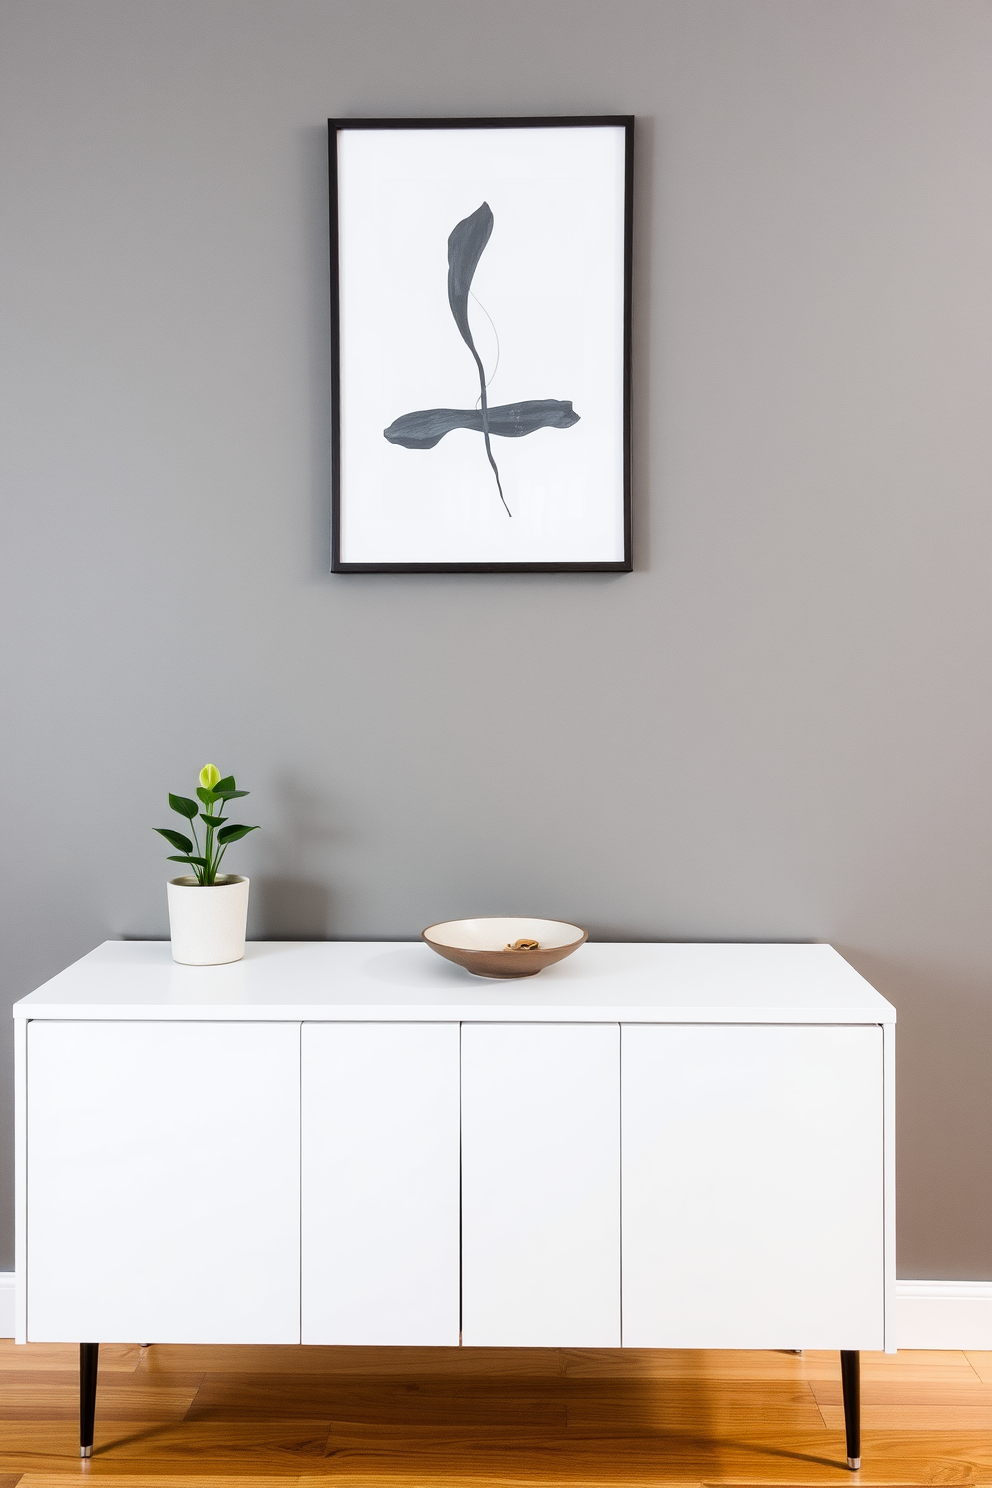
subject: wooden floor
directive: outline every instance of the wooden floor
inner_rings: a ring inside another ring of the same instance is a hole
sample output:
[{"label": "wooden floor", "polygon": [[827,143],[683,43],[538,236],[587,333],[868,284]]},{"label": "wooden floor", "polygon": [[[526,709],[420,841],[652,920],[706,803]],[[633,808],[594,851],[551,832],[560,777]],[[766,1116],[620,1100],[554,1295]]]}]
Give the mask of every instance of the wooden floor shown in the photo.
[{"label": "wooden floor", "polygon": [[103,1346],[94,1457],[87,1465],[78,1461],[76,1349],[0,1341],[0,1488],[59,1488],[82,1477],[112,1479],[116,1488],[207,1488],[314,1488],[329,1482],[351,1485],[609,1485],[992,1484],[992,1354],[945,1352],[863,1355],[863,1468],[858,1476],[846,1471],[838,1355],[630,1351],[352,1349]]}]

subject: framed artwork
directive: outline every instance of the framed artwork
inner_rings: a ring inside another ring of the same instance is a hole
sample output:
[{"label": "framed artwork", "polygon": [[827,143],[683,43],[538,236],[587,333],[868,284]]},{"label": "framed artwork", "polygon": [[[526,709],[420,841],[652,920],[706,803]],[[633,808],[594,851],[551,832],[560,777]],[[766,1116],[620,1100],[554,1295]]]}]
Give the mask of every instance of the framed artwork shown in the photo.
[{"label": "framed artwork", "polygon": [[630,571],[630,406],[632,118],[612,117],[329,121],[332,374],[332,572]]}]

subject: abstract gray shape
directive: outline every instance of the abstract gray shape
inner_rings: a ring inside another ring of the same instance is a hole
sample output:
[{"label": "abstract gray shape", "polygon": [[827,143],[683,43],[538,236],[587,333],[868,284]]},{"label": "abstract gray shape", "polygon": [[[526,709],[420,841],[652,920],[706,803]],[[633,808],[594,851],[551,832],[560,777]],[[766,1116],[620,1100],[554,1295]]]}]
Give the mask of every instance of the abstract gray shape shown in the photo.
[{"label": "abstract gray shape", "polygon": [[488,459],[494,473],[500,498],[507,512],[511,515],[503,494],[498,468],[491,450],[485,371],[473,339],[468,318],[468,298],[476,268],[493,230],[494,220],[489,204],[484,201],[475,212],[457,224],[448,238],[448,291],[449,305],[459,331],[471,352],[478,369],[481,393],[481,427]]},{"label": "abstract gray shape", "polygon": [[432,449],[450,431],[461,428],[481,433],[503,507],[511,517],[502,489],[498,468],[492,453],[490,434],[517,439],[542,428],[569,428],[580,420],[569,401],[531,400],[489,409],[485,370],[474,342],[468,316],[468,302],[475,271],[493,232],[494,216],[485,200],[475,212],[458,222],[448,238],[448,304],[459,331],[475,360],[480,382],[480,408],[469,410],[439,408],[417,411],[398,417],[383,433],[388,442],[409,449]]},{"label": "abstract gray shape", "polygon": [[448,238],[448,293],[449,305],[460,333],[475,358],[484,382],[484,374],[471,331],[468,318],[468,300],[473,278],[482,254],[490,239],[495,219],[487,202],[483,202],[476,212],[456,225]]},{"label": "abstract gray shape", "polygon": [[[414,412],[397,418],[384,432],[384,437],[391,443],[410,449],[429,449],[435,447],[446,434],[458,428],[483,432],[483,411],[438,408]],[[569,428],[579,421],[571,401],[548,400],[532,400],[488,408],[487,421],[489,434],[518,439],[542,428]]]}]

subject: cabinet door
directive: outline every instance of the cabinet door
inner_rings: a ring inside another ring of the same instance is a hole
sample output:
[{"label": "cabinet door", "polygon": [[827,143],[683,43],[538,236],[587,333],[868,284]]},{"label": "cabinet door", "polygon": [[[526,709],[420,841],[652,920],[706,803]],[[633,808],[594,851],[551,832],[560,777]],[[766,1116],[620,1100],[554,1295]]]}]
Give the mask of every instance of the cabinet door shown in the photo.
[{"label": "cabinet door", "polygon": [[612,1347],[620,1343],[619,1034],[618,1025],[465,1025],[462,1031],[462,1186],[463,1342],[468,1345]]},{"label": "cabinet door", "polygon": [[28,1028],[27,1136],[28,1168],[27,1313],[29,1340],[218,1343],[299,1342],[299,1024],[70,1021],[34,1020]]},{"label": "cabinet door", "polygon": [[881,1028],[865,1026],[624,1026],[622,1030],[623,1226],[623,1344],[681,1348],[763,1348],[881,1349],[883,1345],[883,1125]]},{"label": "cabinet door", "polygon": [[459,1329],[459,1029],[457,1024],[307,1024],[303,1026],[302,1342],[320,1344],[457,1345]]}]

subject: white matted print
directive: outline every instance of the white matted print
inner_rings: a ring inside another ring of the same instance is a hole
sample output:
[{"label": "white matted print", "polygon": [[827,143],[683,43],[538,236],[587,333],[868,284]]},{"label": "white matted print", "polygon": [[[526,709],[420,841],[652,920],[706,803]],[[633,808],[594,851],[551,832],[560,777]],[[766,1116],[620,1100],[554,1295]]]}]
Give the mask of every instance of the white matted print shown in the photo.
[{"label": "white matted print", "polygon": [[333,571],[620,570],[630,569],[629,476],[630,203],[632,119],[330,121],[332,326],[332,567]]}]

